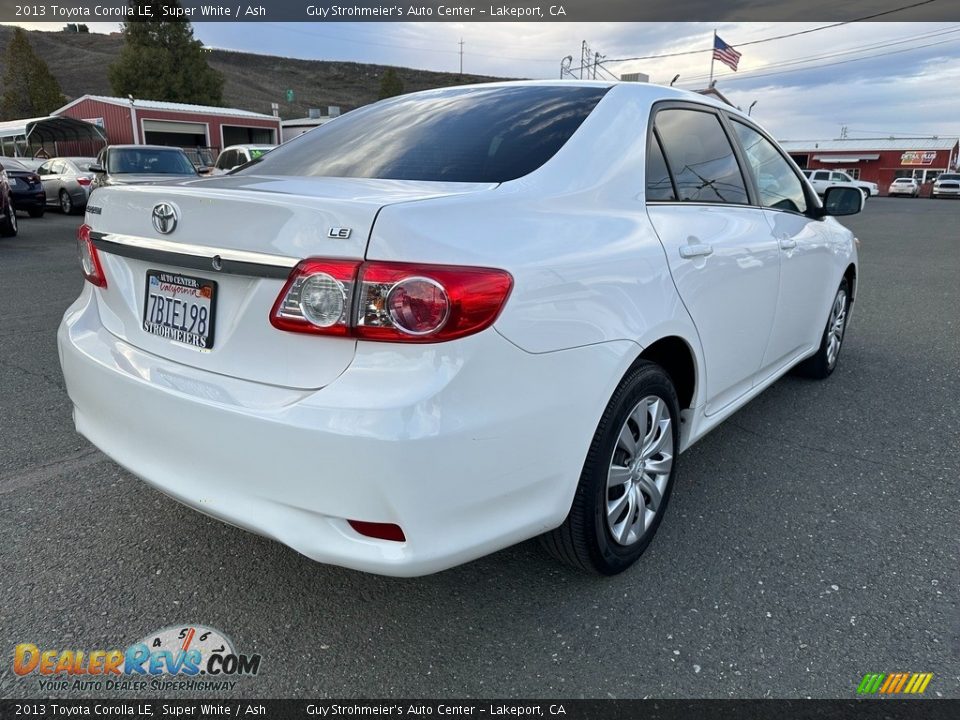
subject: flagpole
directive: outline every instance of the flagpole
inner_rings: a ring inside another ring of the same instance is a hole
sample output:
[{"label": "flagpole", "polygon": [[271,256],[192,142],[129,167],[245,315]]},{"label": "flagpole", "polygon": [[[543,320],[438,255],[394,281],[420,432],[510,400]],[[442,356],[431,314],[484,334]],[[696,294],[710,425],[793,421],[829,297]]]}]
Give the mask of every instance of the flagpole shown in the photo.
[{"label": "flagpole", "polygon": [[713,34],[714,40],[713,45],[711,49],[711,58],[710,79],[708,87],[712,87],[713,85],[714,69],[715,51],[716,46],[717,32],[715,28]]}]

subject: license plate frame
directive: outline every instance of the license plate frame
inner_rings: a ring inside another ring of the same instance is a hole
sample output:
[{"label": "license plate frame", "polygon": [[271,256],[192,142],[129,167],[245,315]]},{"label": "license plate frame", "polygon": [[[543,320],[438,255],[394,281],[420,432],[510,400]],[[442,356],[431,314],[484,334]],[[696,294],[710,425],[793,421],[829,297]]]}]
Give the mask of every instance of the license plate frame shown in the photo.
[{"label": "license plate frame", "polygon": [[[147,269],[145,276],[142,328],[146,333],[201,351],[209,351],[214,347],[216,320],[217,281],[167,270]],[[191,318],[191,307],[197,307],[196,316]],[[202,317],[202,308],[207,308],[206,318]],[[162,300],[160,304],[151,298],[158,298]],[[179,318],[181,322],[174,324]]]}]

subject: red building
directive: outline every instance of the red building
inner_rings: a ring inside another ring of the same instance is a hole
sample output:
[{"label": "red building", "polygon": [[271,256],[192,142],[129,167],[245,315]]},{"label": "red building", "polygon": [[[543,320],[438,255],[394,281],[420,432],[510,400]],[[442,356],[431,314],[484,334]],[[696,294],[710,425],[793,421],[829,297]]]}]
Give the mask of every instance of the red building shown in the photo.
[{"label": "red building", "polygon": [[[177,146],[187,149],[208,149],[208,154],[216,155],[223,147],[236,144],[275,144],[280,142],[280,118],[239,109],[90,95],[84,95],[54,112],[54,115],[63,115],[93,123],[105,131],[109,144],[153,144]],[[82,147],[78,144],[76,148],[60,148],[60,154],[93,155],[100,147]]]},{"label": "red building", "polygon": [[956,169],[960,152],[960,143],[956,138],[944,139],[933,138],[870,139],[850,139],[815,141],[781,141],[781,145],[801,168],[842,170],[854,178],[877,183],[882,194],[886,194],[887,189],[894,179],[901,177],[914,177],[928,187],[940,173]]}]

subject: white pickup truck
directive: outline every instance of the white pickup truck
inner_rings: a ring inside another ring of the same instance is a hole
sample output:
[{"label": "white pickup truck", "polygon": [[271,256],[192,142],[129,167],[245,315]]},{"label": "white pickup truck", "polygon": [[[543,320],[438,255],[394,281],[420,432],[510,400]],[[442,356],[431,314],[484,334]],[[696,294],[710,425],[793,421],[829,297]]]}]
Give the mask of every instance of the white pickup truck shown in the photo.
[{"label": "white pickup truck", "polygon": [[827,170],[803,170],[804,173],[810,181],[815,191],[822,197],[828,188],[838,186],[854,186],[860,188],[864,195],[865,200],[871,196],[879,195],[879,186],[875,183],[856,180],[846,173],[841,171]]}]

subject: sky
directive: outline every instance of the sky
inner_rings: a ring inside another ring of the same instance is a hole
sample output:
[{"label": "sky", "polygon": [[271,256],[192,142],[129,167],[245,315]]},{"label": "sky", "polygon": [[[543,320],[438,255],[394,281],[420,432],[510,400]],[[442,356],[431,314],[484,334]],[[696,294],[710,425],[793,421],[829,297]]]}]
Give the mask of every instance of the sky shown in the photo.
[{"label": "sky", "polygon": [[[559,78],[562,57],[573,55],[573,68],[580,66],[581,41],[607,58],[603,67],[611,73],[644,72],[652,82],[667,84],[679,73],[676,87],[699,89],[709,84],[710,51],[665,58],[611,63],[616,59],[710,49],[713,32],[743,53],[737,73],[717,62],[715,68],[716,88],[744,110],[756,101],[752,115],[779,139],[800,140],[838,138],[844,125],[849,137],[923,136],[960,137],[960,23],[852,23],[767,42],[745,45],[758,40],[824,27],[830,23],[438,23],[194,23],[195,37],[212,47],[300,58],[365,62],[455,72],[460,68],[459,41],[464,40],[463,72],[504,77]],[[113,23],[91,23],[94,33],[118,30]],[[22,24],[33,29],[60,29],[43,23]]]}]

